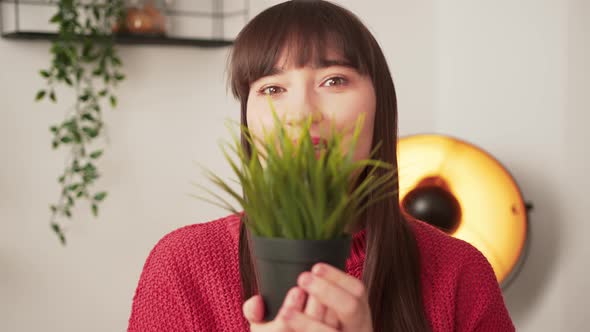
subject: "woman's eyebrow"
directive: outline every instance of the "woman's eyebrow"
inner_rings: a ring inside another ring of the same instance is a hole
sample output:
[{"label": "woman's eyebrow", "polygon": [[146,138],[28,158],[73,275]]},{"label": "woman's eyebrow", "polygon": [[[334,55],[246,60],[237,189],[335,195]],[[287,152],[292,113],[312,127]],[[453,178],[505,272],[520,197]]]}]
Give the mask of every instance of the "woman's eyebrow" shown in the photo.
[{"label": "woman's eyebrow", "polygon": [[320,69],[329,67],[333,66],[337,66],[348,67],[353,68],[353,67],[349,61],[338,59],[322,59],[321,58],[319,66],[315,69]]}]

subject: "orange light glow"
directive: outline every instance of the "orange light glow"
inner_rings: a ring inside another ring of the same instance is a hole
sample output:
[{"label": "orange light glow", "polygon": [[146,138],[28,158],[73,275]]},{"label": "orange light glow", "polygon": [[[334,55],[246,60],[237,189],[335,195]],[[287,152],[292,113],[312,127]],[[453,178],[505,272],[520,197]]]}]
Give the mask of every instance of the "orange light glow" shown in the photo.
[{"label": "orange light glow", "polygon": [[400,202],[426,178],[432,177],[442,179],[453,197],[459,202],[461,213],[458,225],[449,235],[467,241],[481,251],[491,264],[500,283],[507,277],[517,264],[524,248],[527,231],[527,211],[520,190],[512,177],[498,161],[484,151],[464,141],[440,135],[417,135],[400,138],[398,145],[399,179],[400,183]]}]

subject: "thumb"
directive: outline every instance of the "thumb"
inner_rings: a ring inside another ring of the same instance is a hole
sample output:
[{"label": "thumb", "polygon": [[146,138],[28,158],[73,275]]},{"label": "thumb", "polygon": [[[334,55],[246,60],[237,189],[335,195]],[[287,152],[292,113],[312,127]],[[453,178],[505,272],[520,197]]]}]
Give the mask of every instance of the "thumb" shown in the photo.
[{"label": "thumb", "polygon": [[254,295],[246,301],[243,305],[243,314],[250,324],[255,323],[262,323],[264,316],[264,305],[262,297],[259,295]]}]

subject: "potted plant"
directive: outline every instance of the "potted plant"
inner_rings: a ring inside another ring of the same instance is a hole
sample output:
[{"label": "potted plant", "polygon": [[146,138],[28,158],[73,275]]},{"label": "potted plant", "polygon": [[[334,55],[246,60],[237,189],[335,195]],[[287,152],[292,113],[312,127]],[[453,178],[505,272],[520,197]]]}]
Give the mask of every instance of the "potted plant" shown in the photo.
[{"label": "potted plant", "polygon": [[[369,159],[357,161],[352,159],[364,117],[360,117],[356,124],[349,151],[343,151],[343,135],[332,128],[330,138],[321,146],[313,145],[310,134],[311,118],[307,121],[300,135],[293,141],[271,103],[275,126],[273,131],[264,133],[264,137],[253,137],[247,127],[241,126],[241,134],[247,139],[252,154],[247,154],[237,135],[232,131],[233,145],[225,144],[223,151],[243,190],[243,195],[234,190],[228,183],[212,172],[206,170],[207,178],[237,201],[246,215],[245,224],[252,236],[252,244],[260,291],[266,306],[265,319],[270,320],[276,316],[289,289],[295,285],[299,274],[310,269],[316,262],[324,262],[344,270],[346,260],[350,251],[351,235],[346,233],[347,227],[353,224],[368,206],[380,200],[393,196],[395,186],[394,167],[382,161]],[[228,201],[203,186],[198,185],[217,199],[201,198],[237,214],[240,213]],[[227,145],[238,159],[234,161],[227,150]],[[372,157],[379,148],[379,144],[371,152]],[[381,168],[386,172],[377,172]],[[361,178],[363,171],[367,175]]]}]

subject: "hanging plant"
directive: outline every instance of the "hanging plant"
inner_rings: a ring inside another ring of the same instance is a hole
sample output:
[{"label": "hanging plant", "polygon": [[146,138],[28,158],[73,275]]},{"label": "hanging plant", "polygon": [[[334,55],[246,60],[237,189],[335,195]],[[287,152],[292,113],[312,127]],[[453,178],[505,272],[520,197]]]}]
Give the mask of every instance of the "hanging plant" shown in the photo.
[{"label": "hanging plant", "polygon": [[61,0],[57,2],[58,11],[49,21],[58,25],[58,33],[50,48],[52,59],[49,68],[40,70],[40,75],[46,80],[47,86],[37,92],[35,100],[48,99],[57,103],[56,87],[61,84],[74,90],[75,96],[66,112],[62,122],[50,127],[53,149],[63,148],[67,150],[65,169],[57,179],[60,186],[59,197],[56,203],[50,205],[51,216],[50,221],[51,228],[59,238],[62,244],[66,245],[66,220],[72,217],[72,209],[78,200],[87,199],[94,217],[98,215],[99,204],[107,197],[107,191],[94,191],[90,188],[100,176],[95,163],[103,154],[103,150],[92,145],[104,134],[104,125],[101,112],[105,101],[114,109],[117,104],[117,98],[114,93],[118,83],[124,79],[121,69],[122,63],[114,46],[112,27],[123,19],[124,9],[123,0],[82,2],[74,0]]}]

